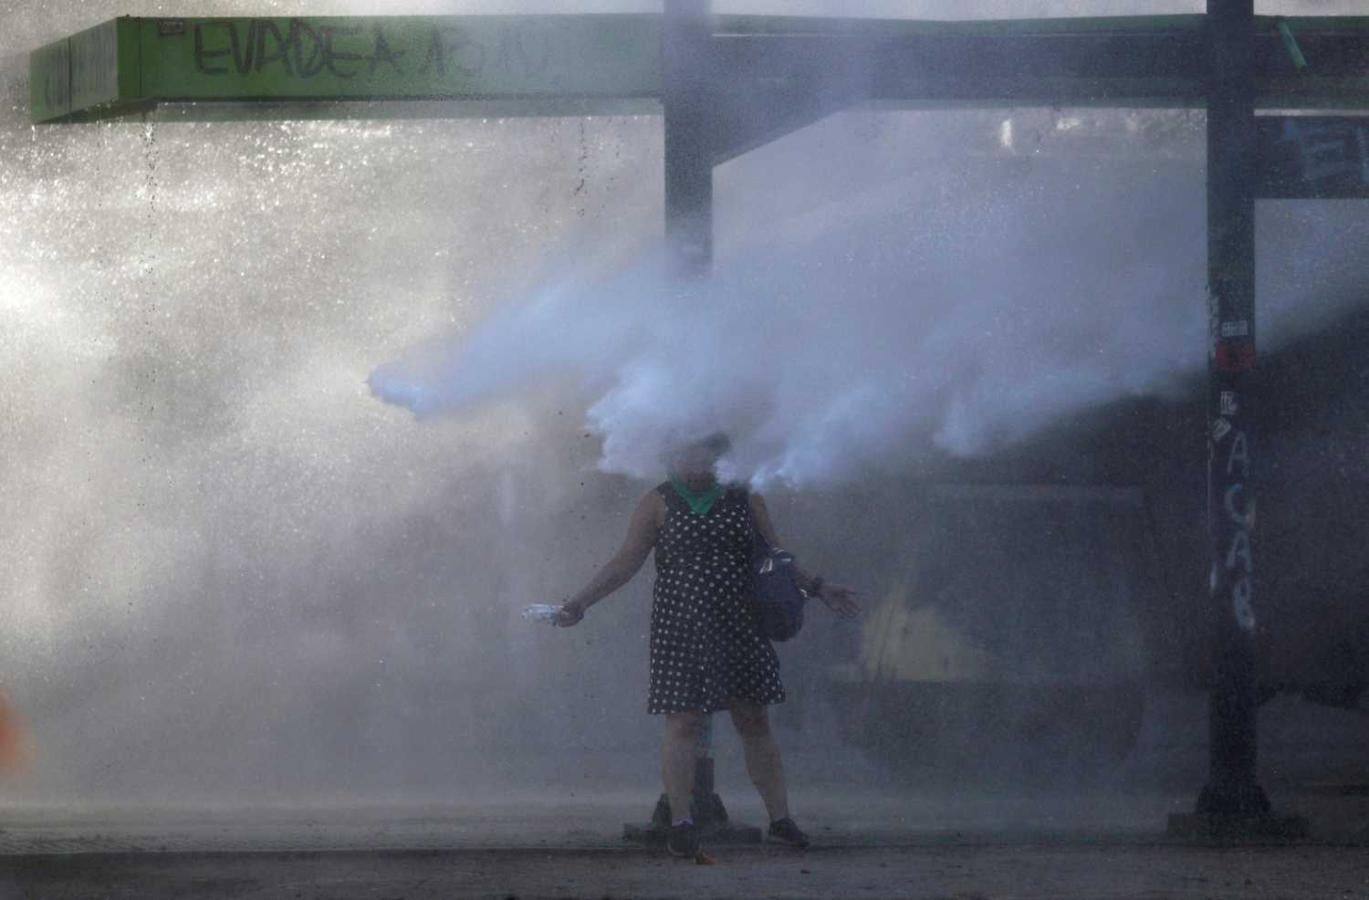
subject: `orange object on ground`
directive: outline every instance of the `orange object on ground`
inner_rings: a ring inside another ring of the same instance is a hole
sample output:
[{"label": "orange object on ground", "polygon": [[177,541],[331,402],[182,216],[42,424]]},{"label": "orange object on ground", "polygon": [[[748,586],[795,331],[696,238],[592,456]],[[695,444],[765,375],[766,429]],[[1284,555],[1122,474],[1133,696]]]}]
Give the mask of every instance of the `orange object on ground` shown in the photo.
[{"label": "orange object on ground", "polygon": [[31,760],[31,749],[25,730],[7,696],[0,691],[0,776],[23,774],[27,769]]}]

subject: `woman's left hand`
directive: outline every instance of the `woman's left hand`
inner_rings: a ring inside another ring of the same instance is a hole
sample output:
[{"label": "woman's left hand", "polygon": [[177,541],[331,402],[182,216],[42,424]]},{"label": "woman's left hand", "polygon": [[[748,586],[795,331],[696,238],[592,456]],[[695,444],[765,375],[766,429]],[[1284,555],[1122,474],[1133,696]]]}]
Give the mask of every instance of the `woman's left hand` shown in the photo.
[{"label": "woman's left hand", "polygon": [[837,584],[823,584],[818,592],[818,596],[826,606],[841,618],[852,618],[859,614],[861,608],[856,601],[857,593],[849,587]]},{"label": "woman's left hand", "polygon": [[570,600],[566,600],[556,614],[553,624],[559,627],[573,627],[583,620],[585,615],[584,607]]}]

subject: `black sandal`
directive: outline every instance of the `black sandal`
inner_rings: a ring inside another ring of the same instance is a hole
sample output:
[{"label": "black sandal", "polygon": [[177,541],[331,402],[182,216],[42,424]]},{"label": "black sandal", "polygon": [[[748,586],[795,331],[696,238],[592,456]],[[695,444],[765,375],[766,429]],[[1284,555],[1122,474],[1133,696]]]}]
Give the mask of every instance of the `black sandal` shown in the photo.
[{"label": "black sandal", "polygon": [[687,822],[671,826],[667,838],[667,849],[672,856],[684,858],[695,858],[699,854],[700,846],[697,831],[693,823]]},{"label": "black sandal", "polygon": [[786,817],[770,823],[768,834],[770,840],[800,849],[805,849],[811,845],[808,836],[798,828],[792,818]]}]

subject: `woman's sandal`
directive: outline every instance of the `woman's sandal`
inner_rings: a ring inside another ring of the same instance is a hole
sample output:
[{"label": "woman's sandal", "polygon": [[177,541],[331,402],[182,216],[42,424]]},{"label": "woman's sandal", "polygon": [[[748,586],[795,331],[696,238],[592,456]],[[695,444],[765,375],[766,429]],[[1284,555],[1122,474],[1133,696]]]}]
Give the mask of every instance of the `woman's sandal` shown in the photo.
[{"label": "woman's sandal", "polygon": [[800,849],[806,849],[810,844],[808,836],[798,828],[792,818],[786,817],[770,823],[768,834],[769,840]]}]

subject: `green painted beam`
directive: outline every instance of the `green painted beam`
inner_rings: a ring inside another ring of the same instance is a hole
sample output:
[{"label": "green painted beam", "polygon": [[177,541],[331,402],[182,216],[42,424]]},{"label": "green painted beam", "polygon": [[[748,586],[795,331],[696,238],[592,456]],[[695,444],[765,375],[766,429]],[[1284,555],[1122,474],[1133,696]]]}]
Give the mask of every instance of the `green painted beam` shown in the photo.
[{"label": "green painted beam", "polygon": [[659,17],[650,15],[170,19],[121,18],[35,51],[31,59],[34,122],[53,122],[107,117],[140,110],[156,103],[471,100],[613,100],[653,97],[659,93]]},{"label": "green painted beam", "polygon": [[[35,123],[105,119],[164,106],[172,115],[190,118],[355,117],[454,115],[573,115],[653,108],[660,91],[660,17],[656,15],[548,15],[529,16],[117,19],[39,49],[31,57],[32,117]],[[877,102],[914,106],[1042,105],[1189,106],[1205,103],[1204,15],[952,22],[750,16],[717,16],[715,31],[723,85],[768,84],[788,91],[814,88],[826,72],[843,72],[854,62],[875,65],[859,95]],[[1278,18],[1261,18],[1260,106],[1290,109],[1369,107],[1369,17]],[[1306,69],[1285,58],[1283,33],[1292,34],[1307,57]]]},{"label": "green painted beam", "polygon": [[118,19],[94,27],[61,41],[43,47],[31,54],[30,71],[31,113],[34,123],[61,120],[78,111],[113,109],[125,110],[129,100],[140,97],[139,79],[140,71],[135,27],[131,19]]}]

